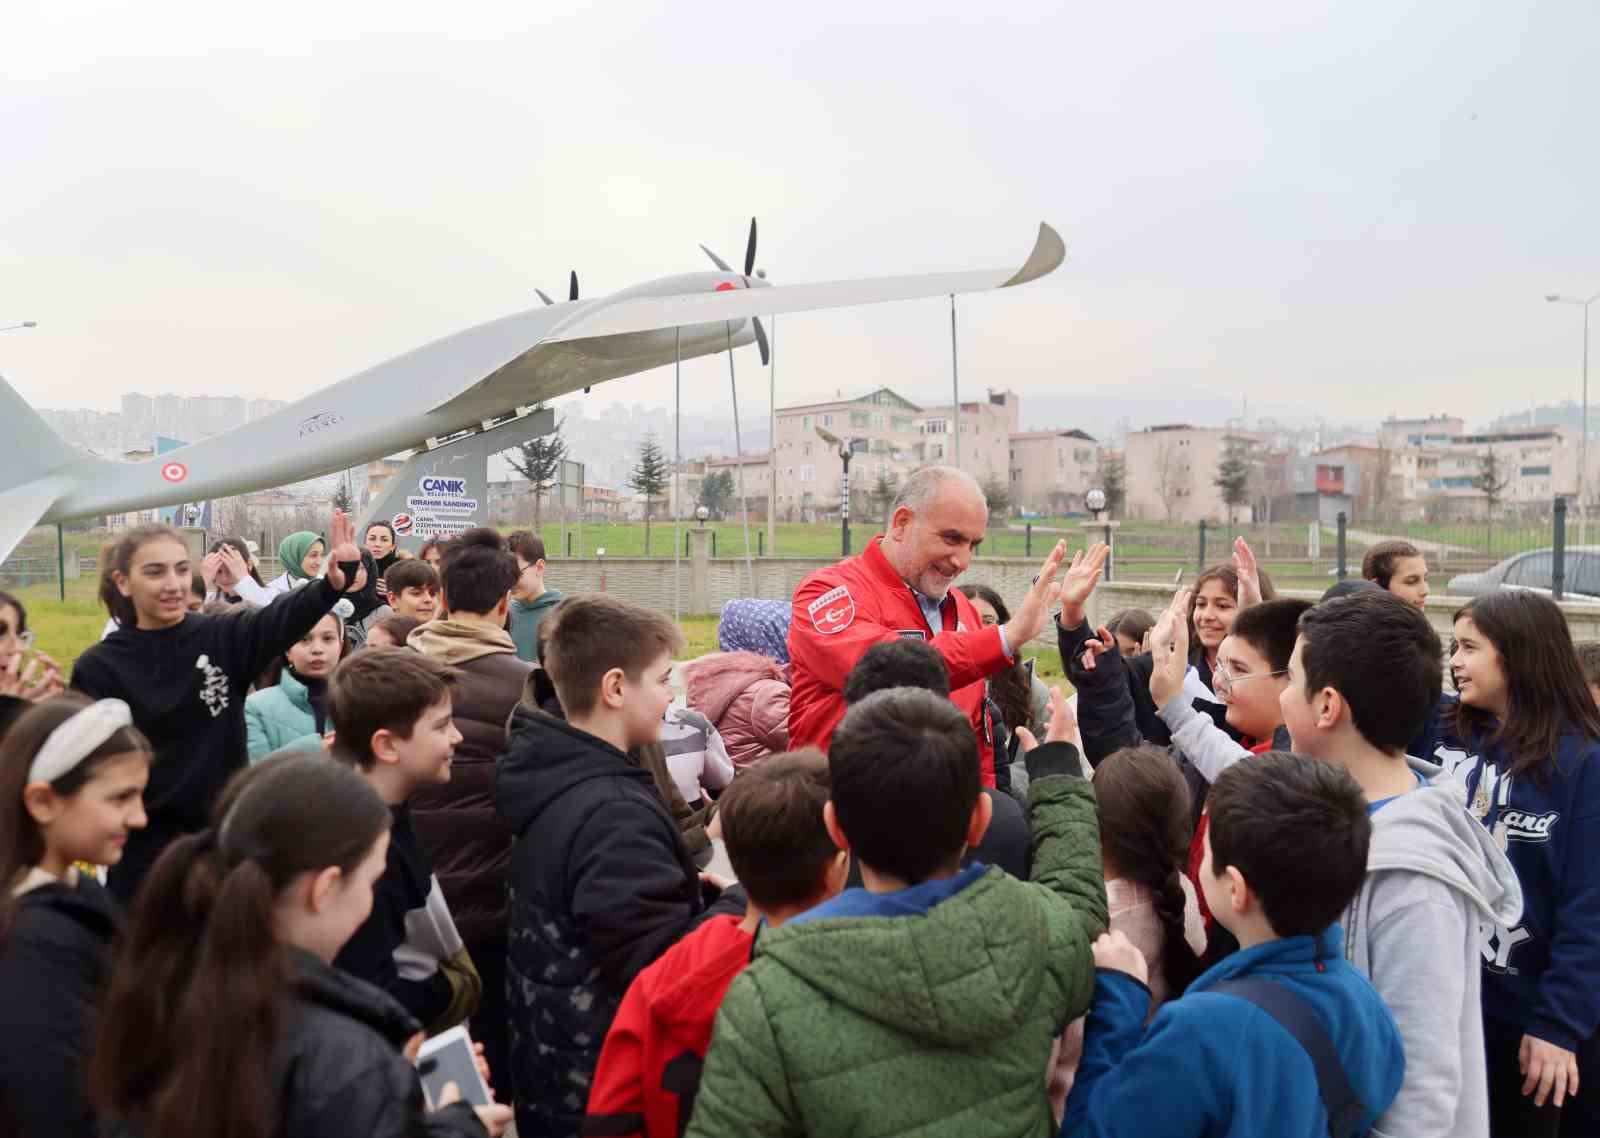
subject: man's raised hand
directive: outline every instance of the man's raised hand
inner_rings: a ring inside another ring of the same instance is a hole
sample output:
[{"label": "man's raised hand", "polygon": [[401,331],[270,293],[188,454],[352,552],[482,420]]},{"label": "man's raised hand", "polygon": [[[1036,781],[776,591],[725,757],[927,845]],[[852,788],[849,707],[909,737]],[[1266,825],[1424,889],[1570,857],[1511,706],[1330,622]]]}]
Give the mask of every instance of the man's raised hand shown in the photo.
[{"label": "man's raised hand", "polygon": [[1084,607],[1103,574],[1105,562],[1111,550],[1105,543],[1096,543],[1085,550],[1075,554],[1064,575],[1060,594],[1061,608],[1060,623],[1063,628],[1076,628],[1083,622]]},{"label": "man's raised hand", "polygon": [[1020,658],[1024,646],[1038,634],[1043,627],[1049,610],[1060,593],[1061,587],[1056,578],[1066,554],[1066,543],[1059,540],[1050,553],[1023,601],[1014,611],[1011,619],[1004,627],[1005,641],[1014,657]]}]

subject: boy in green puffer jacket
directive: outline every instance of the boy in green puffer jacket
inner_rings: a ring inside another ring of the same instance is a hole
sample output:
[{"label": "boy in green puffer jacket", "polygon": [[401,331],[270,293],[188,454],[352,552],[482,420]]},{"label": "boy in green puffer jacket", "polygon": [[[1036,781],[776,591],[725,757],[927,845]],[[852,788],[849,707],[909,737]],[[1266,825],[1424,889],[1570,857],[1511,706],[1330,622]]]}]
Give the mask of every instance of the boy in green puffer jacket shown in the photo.
[{"label": "boy in green puffer jacket", "polygon": [[1054,1036],[1088,1007],[1095,981],[1090,946],[1108,923],[1093,791],[1081,776],[1071,716],[1058,692],[1053,693],[1050,741],[1028,750],[1034,879],[1025,883],[979,863],[960,870],[962,853],[981,838],[992,809],[980,786],[976,739],[966,718],[951,702],[925,691],[897,688],[874,694],[851,708],[829,745],[831,796],[824,817],[835,842],[857,855],[865,883],[757,938],[754,959],[723,998],[688,1134],[693,1138],[799,1135],[914,1138],[1055,1135],[1044,1079]]}]

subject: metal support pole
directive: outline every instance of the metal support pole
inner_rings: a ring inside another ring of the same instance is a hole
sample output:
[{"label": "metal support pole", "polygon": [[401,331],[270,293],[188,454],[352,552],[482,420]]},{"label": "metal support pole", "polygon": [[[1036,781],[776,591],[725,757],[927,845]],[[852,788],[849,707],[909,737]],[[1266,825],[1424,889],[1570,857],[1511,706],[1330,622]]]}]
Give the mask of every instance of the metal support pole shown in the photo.
[{"label": "metal support pole", "polygon": [[1579,545],[1586,544],[1587,501],[1586,497],[1587,471],[1586,454],[1588,434],[1587,418],[1588,414],[1589,305],[1593,298],[1583,306],[1584,327],[1583,348],[1583,370],[1580,447],[1579,502]]},{"label": "metal support pole", "polygon": [[1336,514],[1337,536],[1336,540],[1337,574],[1337,580],[1342,581],[1347,579],[1348,575],[1347,542],[1347,513],[1341,510]]},{"label": "metal support pole", "polygon": [[775,406],[776,317],[770,317],[771,328],[769,342],[769,487],[765,549],[770,547],[775,557],[777,548],[775,527],[776,523],[777,479],[776,413]]},{"label": "metal support pole", "polygon": [[62,523],[56,524],[58,544],[58,599],[64,602],[65,598],[65,567],[64,544],[64,531]]},{"label": "metal support pole", "polygon": [[753,597],[757,595],[750,536],[748,509],[748,499],[745,488],[741,435],[733,352],[731,342],[731,322],[725,322],[725,332],[727,337],[730,378],[730,388],[734,421],[736,456],[737,488],[740,499],[746,563],[750,590],[749,595]]},{"label": "metal support pole", "polygon": [[1207,520],[1201,517],[1198,524],[1198,564],[1197,573],[1204,573],[1206,568],[1206,550]]},{"label": "metal support pole", "polygon": [[1551,584],[1552,598],[1558,602],[1564,600],[1566,527],[1567,504],[1564,497],[1558,496],[1554,500],[1552,546]]},{"label": "metal support pole", "polygon": [[1032,523],[1025,523],[1025,556],[1031,558],[1033,554],[1032,543]]},{"label": "metal support pole", "polygon": [[[679,536],[682,507],[680,491],[680,478],[682,458],[681,445],[681,327],[675,329],[675,370],[674,377],[675,399],[674,431],[675,435],[675,459],[673,471],[672,510],[674,517],[674,621],[681,621],[681,545]],[[645,505],[648,523],[649,500],[647,496]]]},{"label": "metal support pole", "polygon": [[961,466],[961,407],[959,393],[956,310],[954,294],[950,294],[950,314],[952,357],[952,390],[954,405],[953,411],[954,417],[954,464],[958,470]]},{"label": "metal support pole", "polygon": [[1104,565],[1103,580],[1107,583],[1113,582],[1113,555],[1114,551],[1113,540],[1113,526],[1108,522],[1104,527],[1104,540],[1107,547],[1107,555]]}]

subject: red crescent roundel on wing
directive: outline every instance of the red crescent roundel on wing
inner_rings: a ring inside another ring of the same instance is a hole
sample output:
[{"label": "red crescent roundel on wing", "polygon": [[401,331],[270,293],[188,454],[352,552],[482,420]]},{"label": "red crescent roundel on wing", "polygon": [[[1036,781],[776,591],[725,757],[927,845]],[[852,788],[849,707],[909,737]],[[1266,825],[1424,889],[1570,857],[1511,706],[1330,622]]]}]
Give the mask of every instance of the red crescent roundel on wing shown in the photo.
[{"label": "red crescent roundel on wing", "polygon": [[824,635],[832,635],[843,631],[853,623],[855,612],[853,599],[845,585],[839,585],[823,593],[807,606],[807,613],[817,633]]},{"label": "red crescent roundel on wing", "polygon": [[186,466],[179,462],[168,462],[161,467],[161,474],[164,480],[173,483],[185,481],[188,472]]},{"label": "red crescent roundel on wing", "polygon": [[725,281],[716,286],[715,291],[719,292],[733,290],[735,287],[733,283]]}]

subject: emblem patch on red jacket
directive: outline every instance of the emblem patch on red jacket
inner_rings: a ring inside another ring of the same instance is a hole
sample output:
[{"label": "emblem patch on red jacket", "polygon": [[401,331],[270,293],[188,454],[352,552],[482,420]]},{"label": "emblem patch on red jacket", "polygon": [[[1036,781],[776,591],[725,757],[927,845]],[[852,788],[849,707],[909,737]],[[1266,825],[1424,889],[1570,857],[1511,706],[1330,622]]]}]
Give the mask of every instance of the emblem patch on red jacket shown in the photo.
[{"label": "emblem patch on red jacket", "polygon": [[854,603],[846,586],[840,585],[829,590],[807,605],[807,612],[816,631],[822,635],[831,635],[844,631],[853,622],[855,614]]}]

